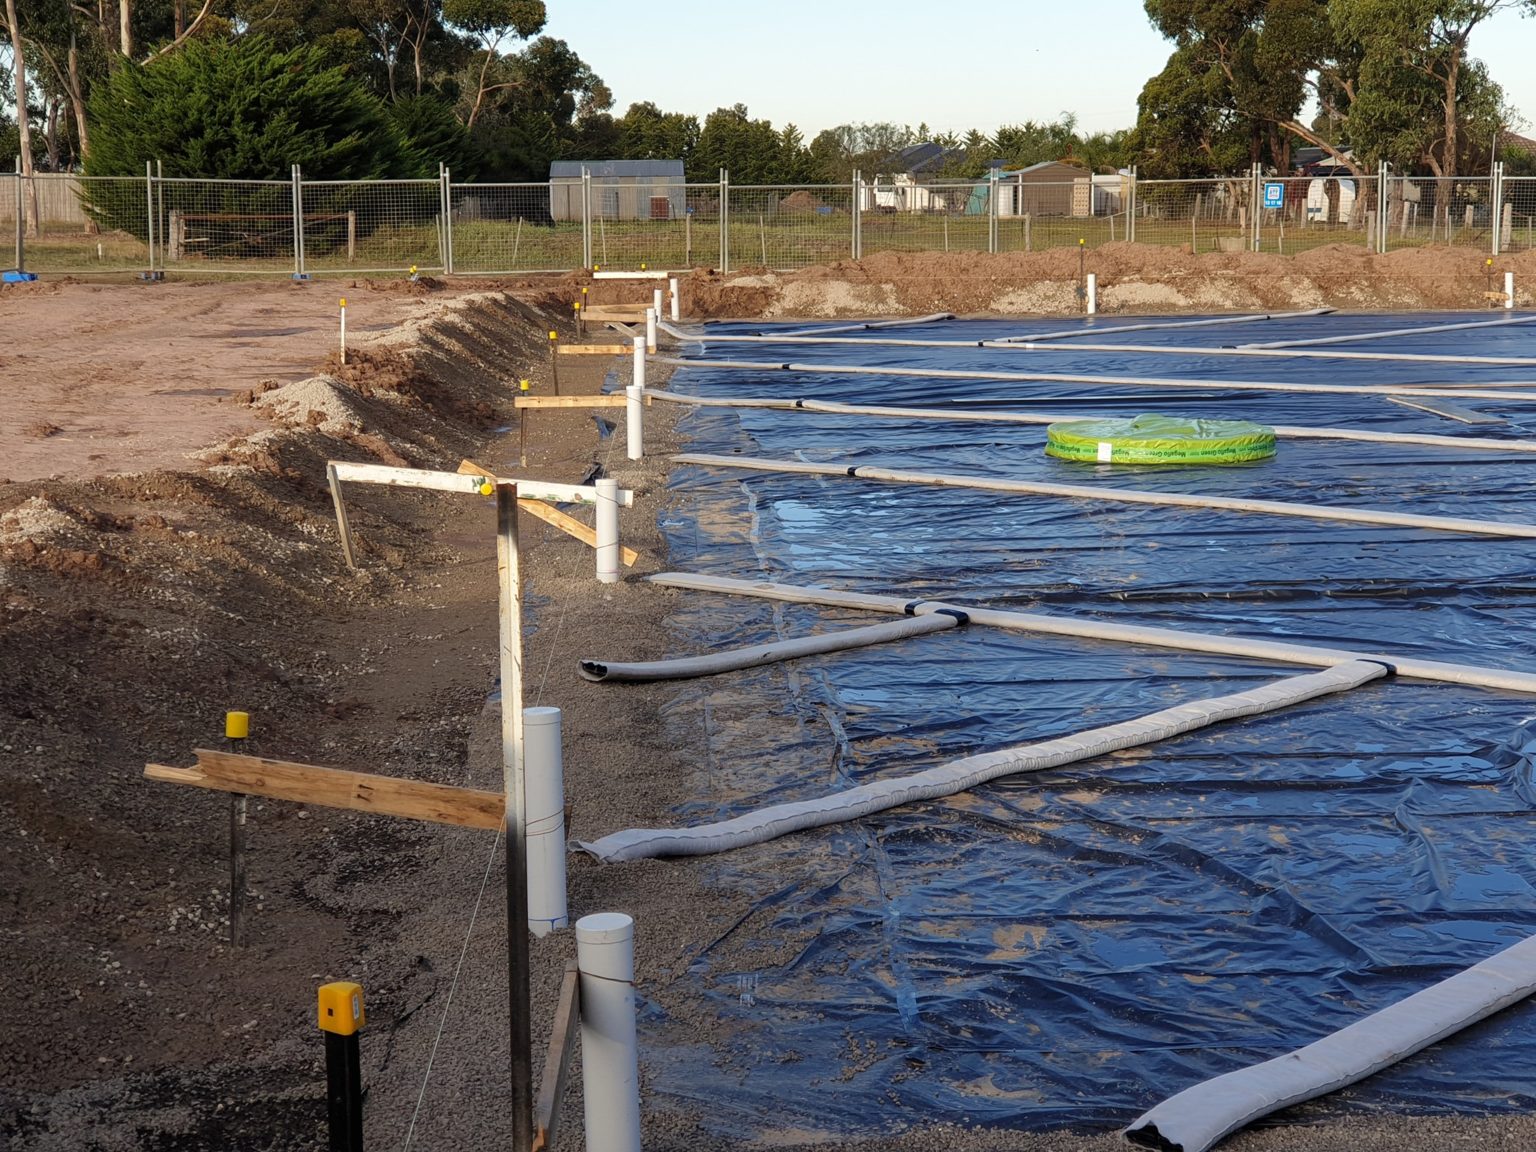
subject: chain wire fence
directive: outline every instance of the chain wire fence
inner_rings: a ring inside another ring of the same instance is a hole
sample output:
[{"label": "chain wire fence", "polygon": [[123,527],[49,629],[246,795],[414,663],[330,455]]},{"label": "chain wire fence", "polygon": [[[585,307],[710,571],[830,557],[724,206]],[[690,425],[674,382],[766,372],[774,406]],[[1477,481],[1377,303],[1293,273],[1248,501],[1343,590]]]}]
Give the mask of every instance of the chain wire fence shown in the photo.
[{"label": "chain wire fence", "polygon": [[522,183],[454,184],[446,171],[436,180],[312,181],[295,172],[289,180],[237,181],[146,177],[91,177],[53,173],[0,175],[0,228],[14,235],[16,269],[57,274],[125,273],[151,276],[451,273],[497,275],[594,268],[627,271],[694,268],[791,270],[884,252],[1028,252],[1130,241],[1200,253],[1258,251],[1288,255],[1336,243],[1382,252],[1430,245],[1477,249],[1493,255],[1536,249],[1536,177],[1505,177],[1497,167],[1493,175],[1450,180],[1379,173],[1270,177],[1259,172],[1197,180],[1140,180],[1133,172],[1037,182],[1026,173],[934,184],[884,176],[836,185],[733,186],[723,171],[719,183],[577,179]]}]

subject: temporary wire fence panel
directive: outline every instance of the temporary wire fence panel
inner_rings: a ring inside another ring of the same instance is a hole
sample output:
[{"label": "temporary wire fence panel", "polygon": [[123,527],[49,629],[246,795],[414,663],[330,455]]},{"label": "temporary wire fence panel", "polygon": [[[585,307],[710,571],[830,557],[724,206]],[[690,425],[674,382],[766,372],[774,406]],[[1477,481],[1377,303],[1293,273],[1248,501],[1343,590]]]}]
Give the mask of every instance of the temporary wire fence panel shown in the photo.
[{"label": "temporary wire fence panel", "polygon": [[299,181],[303,227],[303,271],[394,272],[447,268],[441,184],[435,180],[321,181]]},{"label": "temporary wire fence panel", "polygon": [[12,174],[0,193],[0,221],[13,234],[19,205],[24,223],[25,264],[29,271],[67,273],[138,271],[148,269],[149,203],[145,179],[126,177],[86,177],[60,173],[37,173],[28,181]]},{"label": "temporary wire fence panel", "polygon": [[[292,181],[166,179],[147,182],[154,199],[154,263],[157,268],[185,275],[211,271],[238,273],[296,272],[295,211]],[[141,199],[145,196],[146,181],[136,181]]]},{"label": "temporary wire fence panel", "polygon": [[1536,251],[1536,177],[1505,177],[1502,183],[1505,227],[1501,231],[1502,251]]},{"label": "temporary wire fence panel", "polygon": [[862,192],[860,231],[864,256],[881,251],[918,252],[989,252],[987,195],[988,189],[985,181],[920,184],[882,182],[877,179]]},{"label": "temporary wire fence panel", "polygon": [[578,203],[575,217],[556,220],[551,213],[551,186],[547,183],[491,183],[450,185],[451,233],[454,272],[462,273],[566,271],[583,266],[583,227]]},{"label": "temporary wire fence panel", "polygon": [[1127,240],[1125,203],[1128,193],[1124,185],[1096,185],[1086,171],[1083,177],[1069,181],[1033,182],[1022,173],[996,181],[997,252],[1023,252],[1066,247],[1096,247],[1104,243]]},{"label": "temporary wire fence panel", "polygon": [[848,259],[854,252],[854,191],[852,185],[795,186],[791,185],[729,187],[727,212],[730,268],[763,267],[782,270],[806,267]]},{"label": "temporary wire fence panel", "polygon": [[1497,211],[1493,206],[1494,182],[1491,177],[1445,180],[1429,177],[1393,177],[1388,180],[1388,216],[1386,240],[1389,249],[1430,245],[1449,245],[1490,250]]},{"label": "temporary wire fence panel", "polygon": [[713,184],[688,185],[656,179],[621,183],[593,179],[588,186],[590,259],[598,268],[614,271],[637,271],[642,269],[673,269],[698,265],[716,265],[719,259],[718,203],[720,186]]},{"label": "temporary wire fence panel", "polygon": [[1179,247],[1196,252],[1248,250],[1251,245],[1252,176],[1246,175],[1231,178],[1187,180],[1140,180],[1136,186],[1135,238],[1137,242]]}]

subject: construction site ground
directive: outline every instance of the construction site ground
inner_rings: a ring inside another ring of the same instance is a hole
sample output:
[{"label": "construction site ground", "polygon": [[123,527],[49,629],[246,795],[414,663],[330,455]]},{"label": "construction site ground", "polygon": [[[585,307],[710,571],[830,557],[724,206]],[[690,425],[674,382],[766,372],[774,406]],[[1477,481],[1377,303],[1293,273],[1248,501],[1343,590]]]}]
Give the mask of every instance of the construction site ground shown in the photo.
[{"label": "construction site ground", "polygon": [[[362,1040],[370,1147],[503,1148],[510,1137],[502,858],[494,834],[255,799],[250,804],[248,943],[228,946],[228,800],[221,794],[145,781],[144,763],[189,764],[195,747],[220,747],[226,709],[250,712],[252,753],[442,783],[500,789],[494,505],[485,499],[362,487],[349,492],[360,566],[348,569],[338,543],[323,463],[343,459],[452,470],[466,457],[505,476],[580,482],[601,471],[636,493],[622,532],[642,557],[616,586],[596,583],[590,548],[524,515],[528,603],[525,701],[564,709],[571,834],[586,837],[665,818],[687,796],[695,764],[688,717],[669,713],[665,686],[595,687],[577,677],[579,656],[645,657],[664,650],[670,593],[633,578],[668,566],[657,517],[665,509],[669,406],[647,411],[648,460],[634,464],[589,410],[538,411],[523,430],[511,403],[524,377],[538,396],[554,392],[548,332],[576,341],[569,304],[586,285],[592,305],[644,300],[651,285],[573,275],[503,283],[390,280],[235,283],[43,282],[0,288],[0,810],[0,1144],[19,1149],[297,1149],[325,1147],[323,1048],[314,1021],[315,987],[333,978],[365,986],[370,1024]],[[1129,313],[1309,308],[1484,308],[1492,274],[1515,270],[1522,303],[1536,280],[1536,259],[1427,249],[1376,257],[1343,247],[1288,258],[1109,246],[1093,254],[1105,311]],[[682,279],[684,318],[1067,314],[1077,309],[1076,251],[1010,256],[889,255],[795,273],[695,271]],[[752,911],[753,893],[712,887],[709,869],[662,861],[612,867],[570,859],[571,915],[622,909],[638,922],[638,988],[671,1039],[727,1045],[690,991],[690,960]],[[1398,1149],[1410,1143],[1488,1149],[1536,1147],[1533,1118],[1398,1117],[1314,1124],[1303,1108],[1228,1141],[1231,1149]],[[651,1107],[654,1071],[641,1058],[646,1148],[860,1146],[845,1134],[780,1129],[769,1116],[751,1139],[719,1134],[704,1108]],[[1112,1130],[1081,1134],[972,1129],[956,1118],[862,1143],[884,1149],[1106,1149],[1123,1146]],[[538,1067],[562,969],[575,947],[567,932],[534,947],[534,1029]],[[575,356],[559,361],[560,391],[595,393],[620,360]],[[581,1106],[570,1103],[560,1148],[581,1147]],[[352,343],[342,365],[335,321],[345,295]]]}]

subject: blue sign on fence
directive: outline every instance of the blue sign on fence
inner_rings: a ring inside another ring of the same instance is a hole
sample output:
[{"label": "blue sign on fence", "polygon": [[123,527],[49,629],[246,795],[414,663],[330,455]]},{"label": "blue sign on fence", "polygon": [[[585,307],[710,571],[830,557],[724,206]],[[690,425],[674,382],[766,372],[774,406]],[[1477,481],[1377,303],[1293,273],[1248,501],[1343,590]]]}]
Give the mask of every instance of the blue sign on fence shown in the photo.
[{"label": "blue sign on fence", "polygon": [[1268,209],[1278,209],[1283,207],[1284,199],[1284,185],[1279,182],[1266,182],[1264,186],[1263,201],[1263,206]]}]

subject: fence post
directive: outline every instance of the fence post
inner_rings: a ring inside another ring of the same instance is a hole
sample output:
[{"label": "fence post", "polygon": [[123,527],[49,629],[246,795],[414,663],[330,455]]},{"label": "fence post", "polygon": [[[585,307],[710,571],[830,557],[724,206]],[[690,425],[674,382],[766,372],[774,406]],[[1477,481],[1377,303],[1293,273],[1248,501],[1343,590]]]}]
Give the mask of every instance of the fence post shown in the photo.
[{"label": "fence post", "polygon": [[723,275],[729,272],[729,177],[728,170],[722,167],[719,171],[720,199],[719,213],[720,245],[720,270]]},{"label": "fence post", "polygon": [[999,170],[994,167],[989,170],[988,213],[988,254],[996,254],[998,250],[998,199],[1000,188]]},{"label": "fence post", "polygon": [[1250,208],[1252,225],[1251,230],[1250,247],[1253,252],[1260,251],[1262,243],[1262,185],[1263,181],[1262,166],[1259,162],[1254,162],[1251,167],[1250,182]]},{"label": "fence post", "polygon": [[443,240],[443,249],[440,254],[445,274],[451,274],[454,270],[452,222],[451,172],[446,165],[440,162],[439,171],[440,213],[444,223],[442,232]]},{"label": "fence post", "polygon": [[863,184],[861,172],[855,168],[852,177],[851,245],[851,258],[858,261],[862,256],[862,196]]},{"label": "fence post", "polygon": [[24,193],[22,182],[22,162],[19,153],[15,161],[15,172],[14,176],[16,221],[15,242],[15,256],[16,272],[25,273],[25,243],[24,239],[25,227]]},{"label": "fence post", "polygon": [[590,170],[584,165],[581,170],[581,193],[580,197],[581,211],[583,271],[591,271],[593,267],[591,177]]},{"label": "fence post", "polygon": [[1503,239],[1502,216],[1503,190],[1503,175],[1504,163],[1500,161],[1493,165],[1490,181],[1490,227],[1492,243],[1491,254],[1495,256],[1501,254]]},{"label": "fence post", "polygon": [[1136,221],[1137,169],[1133,164],[1129,170],[1126,185],[1126,220],[1124,232],[1126,241],[1130,243],[1135,243]]},{"label": "fence post", "polygon": [[146,213],[149,274],[152,280],[155,267],[155,221],[153,175],[152,162],[146,159],[145,166],[146,190]]}]

